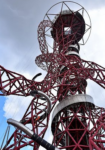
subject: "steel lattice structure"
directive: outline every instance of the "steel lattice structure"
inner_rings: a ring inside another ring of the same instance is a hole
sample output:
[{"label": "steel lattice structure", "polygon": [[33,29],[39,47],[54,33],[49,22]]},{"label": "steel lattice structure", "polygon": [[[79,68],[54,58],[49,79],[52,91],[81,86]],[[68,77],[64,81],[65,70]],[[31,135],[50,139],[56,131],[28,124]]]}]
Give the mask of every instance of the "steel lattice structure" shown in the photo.
[{"label": "steel lattice structure", "polygon": [[[60,149],[67,150],[105,150],[105,109],[95,106],[93,100],[91,96],[87,95],[86,91],[87,83],[87,79],[92,80],[98,84],[103,88],[105,88],[105,68],[93,62],[81,59],[79,55],[80,45],[84,45],[87,41],[89,37],[91,29],[91,23],[90,18],[86,10],[80,5],[76,3],[68,1],[58,3],[49,9],[45,16],[43,21],[39,24],[38,29],[38,38],[40,49],[42,54],[36,57],[35,61],[38,66],[47,71],[47,75],[42,82],[37,82],[33,80],[28,80],[23,76],[14,72],[7,70],[0,65],[0,91],[2,92],[1,96],[4,95],[14,95],[29,96],[32,91],[37,90],[43,91],[45,93],[49,96],[52,102],[52,107],[51,111],[53,111],[52,118],[52,122],[51,126],[53,137],[53,144]],[[35,98],[33,98],[23,117],[20,122],[26,126],[28,126],[33,132],[38,134],[39,136],[43,137],[47,129],[49,121],[50,114],[45,116],[46,117],[41,117],[44,113],[48,106],[46,101],[37,94]],[[32,146],[32,150],[38,150],[40,145],[39,145],[29,138],[28,136],[18,129],[17,129],[9,139],[5,148],[7,150],[11,150],[13,149],[18,150],[28,145]],[[60,6],[59,12],[57,8],[57,13],[51,11],[56,7]],[[74,11],[74,5],[71,9],[71,4],[78,6]],[[53,42],[52,49],[49,47],[52,39]],[[85,12],[87,16],[85,20],[85,18]],[[28,143],[24,140],[27,139]],[[56,102],[58,104],[56,107]]]}]

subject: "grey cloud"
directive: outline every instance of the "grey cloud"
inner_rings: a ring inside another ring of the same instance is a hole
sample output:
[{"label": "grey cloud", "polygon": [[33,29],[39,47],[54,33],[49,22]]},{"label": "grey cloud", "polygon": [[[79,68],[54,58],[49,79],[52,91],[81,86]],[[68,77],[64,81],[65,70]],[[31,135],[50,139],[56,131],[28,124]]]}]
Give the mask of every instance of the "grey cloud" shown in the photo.
[{"label": "grey cloud", "polygon": [[[34,73],[35,63],[34,61],[37,54],[40,53],[39,46],[37,40],[37,29],[38,23],[43,19],[41,18],[39,22],[37,17],[38,13],[38,7],[37,9],[36,5],[33,5],[33,1],[29,2],[30,1],[23,1],[23,3],[21,3],[21,1],[12,1],[1,1],[0,10],[0,44],[1,56],[3,56],[0,60],[0,64],[7,68],[8,69],[16,68],[17,69],[13,71],[17,71],[24,70],[25,66],[25,65],[30,67],[26,68],[29,69],[29,73],[32,69]],[[23,70],[22,68],[23,66]]]},{"label": "grey cloud", "polygon": [[[47,0],[37,0],[39,1],[33,0],[5,0],[1,0],[0,3],[0,49],[2,58],[0,60],[0,64],[4,66],[6,68],[10,70],[13,70],[17,72],[24,73],[28,72],[33,76],[37,71],[37,70],[42,72],[35,64],[34,60],[37,55],[41,54],[40,50],[39,49],[39,45],[37,39],[37,29],[40,22],[42,21],[45,14],[48,9],[54,4],[60,1],[56,0],[51,1]],[[105,6],[105,1],[103,0],[97,0],[93,1],[89,0],[88,1],[80,0],[76,0],[77,3],[79,3],[85,7],[86,7],[87,11],[96,10],[100,8]],[[91,45],[92,45],[93,39],[90,37],[87,47],[84,46],[83,49],[87,49],[87,50],[86,54],[88,51],[87,58],[90,54],[92,58],[93,52],[92,50],[89,51],[88,49],[92,49]]]}]

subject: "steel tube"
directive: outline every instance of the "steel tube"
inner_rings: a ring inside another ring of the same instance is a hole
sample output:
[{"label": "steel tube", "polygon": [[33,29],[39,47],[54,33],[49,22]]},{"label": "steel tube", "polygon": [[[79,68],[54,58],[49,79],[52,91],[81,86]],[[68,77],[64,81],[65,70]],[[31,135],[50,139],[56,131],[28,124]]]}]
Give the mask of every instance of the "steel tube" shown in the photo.
[{"label": "steel tube", "polygon": [[38,135],[34,133],[24,125],[17,121],[12,119],[8,119],[7,122],[7,123],[12,125],[18,128],[29,136],[29,137],[40,145],[47,149],[48,150],[60,150],[54,146],[46,141],[42,138],[38,136]]},{"label": "steel tube", "polygon": [[46,111],[47,114],[49,114],[51,110],[51,101],[49,97],[44,93],[40,91],[36,91],[38,90],[34,91],[36,90],[32,91],[31,91],[30,95],[34,96],[35,98],[36,94],[40,94],[38,95],[45,97],[46,101],[47,101],[48,107]]}]

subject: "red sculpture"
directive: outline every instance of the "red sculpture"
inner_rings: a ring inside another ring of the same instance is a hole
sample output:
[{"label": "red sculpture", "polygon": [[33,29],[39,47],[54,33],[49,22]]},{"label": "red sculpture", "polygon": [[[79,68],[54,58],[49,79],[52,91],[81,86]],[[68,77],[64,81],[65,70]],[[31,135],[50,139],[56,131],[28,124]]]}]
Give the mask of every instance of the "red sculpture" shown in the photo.
[{"label": "red sculpture", "polygon": [[[53,7],[47,12],[45,16],[43,21],[39,24],[38,29],[38,39],[40,47],[42,54],[36,58],[35,62],[38,66],[47,71],[47,75],[42,82],[37,82],[33,80],[29,80],[21,75],[8,70],[0,66],[0,91],[3,93],[0,95],[14,95],[29,96],[32,91],[37,90],[42,91],[48,95],[52,102],[52,110],[53,110],[51,127],[53,136],[53,144],[60,149],[67,150],[96,150],[105,149],[105,109],[95,106],[92,97],[86,94],[87,80],[88,79],[92,80],[98,84],[105,89],[105,68],[93,62],[84,60],[80,58],[79,54],[80,46],[85,44],[88,38],[86,39],[84,38],[87,32],[90,36],[91,22],[87,23],[84,17],[85,12],[90,19],[89,15],[83,7],[77,3],[65,1],[57,4],[53,6],[60,5],[60,11],[57,10],[58,13],[50,13]],[[41,97],[37,94],[33,99],[26,112],[20,122],[26,126],[29,126],[32,131],[43,137],[47,129],[50,115],[46,115],[45,117],[41,117],[44,113],[48,106],[46,101]],[[13,149],[17,150],[28,145],[32,146],[33,150],[38,150],[40,145],[34,142],[25,134],[21,131],[17,129],[8,141],[5,148],[7,150]],[[68,6],[73,3],[79,7],[77,10],[73,10]],[[53,49],[49,48],[49,44],[53,40]],[[48,40],[49,43],[46,42],[48,36],[52,40]],[[59,102],[55,109],[54,107],[57,102]],[[28,138],[28,143],[24,140]]]}]

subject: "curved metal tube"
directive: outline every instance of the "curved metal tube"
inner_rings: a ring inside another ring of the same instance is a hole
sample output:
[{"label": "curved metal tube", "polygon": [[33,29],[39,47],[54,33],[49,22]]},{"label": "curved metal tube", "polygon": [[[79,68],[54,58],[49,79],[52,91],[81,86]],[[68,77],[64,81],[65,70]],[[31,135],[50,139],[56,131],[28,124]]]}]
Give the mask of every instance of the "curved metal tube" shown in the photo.
[{"label": "curved metal tube", "polygon": [[[45,112],[40,116],[39,116],[34,120],[37,121],[43,119],[44,119],[50,114],[51,108],[51,102],[48,96],[44,93],[40,91],[34,90],[30,92],[30,95],[34,97],[36,97],[37,94],[41,96],[41,99],[43,99],[47,101],[47,107],[48,105],[47,109],[43,110]],[[26,121],[27,120],[24,119],[20,120],[20,122],[24,124]],[[27,123],[31,123],[30,119]]]},{"label": "curved metal tube", "polygon": [[52,106],[50,98],[44,93],[40,91],[37,91],[39,95],[40,95],[46,98],[48,106],[46,113],[49,114],[51,110],[51,104]]},{"label": "curved metal tube", "polygon": [[24,132],[30,137],[34,134],[33,133],[30,129],[29,131],[29,128],[28,128],[21,123],[10,118],[10,119],[7,120],[7,123],[12,125],[18,128]]},{"label": "curved metal tube", "polygon": [[36,91],[38,90],[34,91],[36,90],[32,91],[31,90],[30,94],[35,97],[37,93],[38,94],[41,96],[45,97],[45,100],[46,98],[48,109],[47,107],[46,113],[49,114],[51,110],[51,101],[49,97],[44,93],[40,91]]},{"label": "curved metal tube", "polygon": [[38,76],[42,75],[42,73],[39,73],[35,75],[32,79],[34,81]]},{"label": "curved metal tube", "polygon": [[8,119],[7,122],[7,123],[12,125],[16,127],[28,135],[29,137],[40,145],[47,149],[48,150],[60,150],[54,146],[46,141],[42,138],[38,136],[38,135],[34,133],[21,123],[17,121],[12,119]]}]

